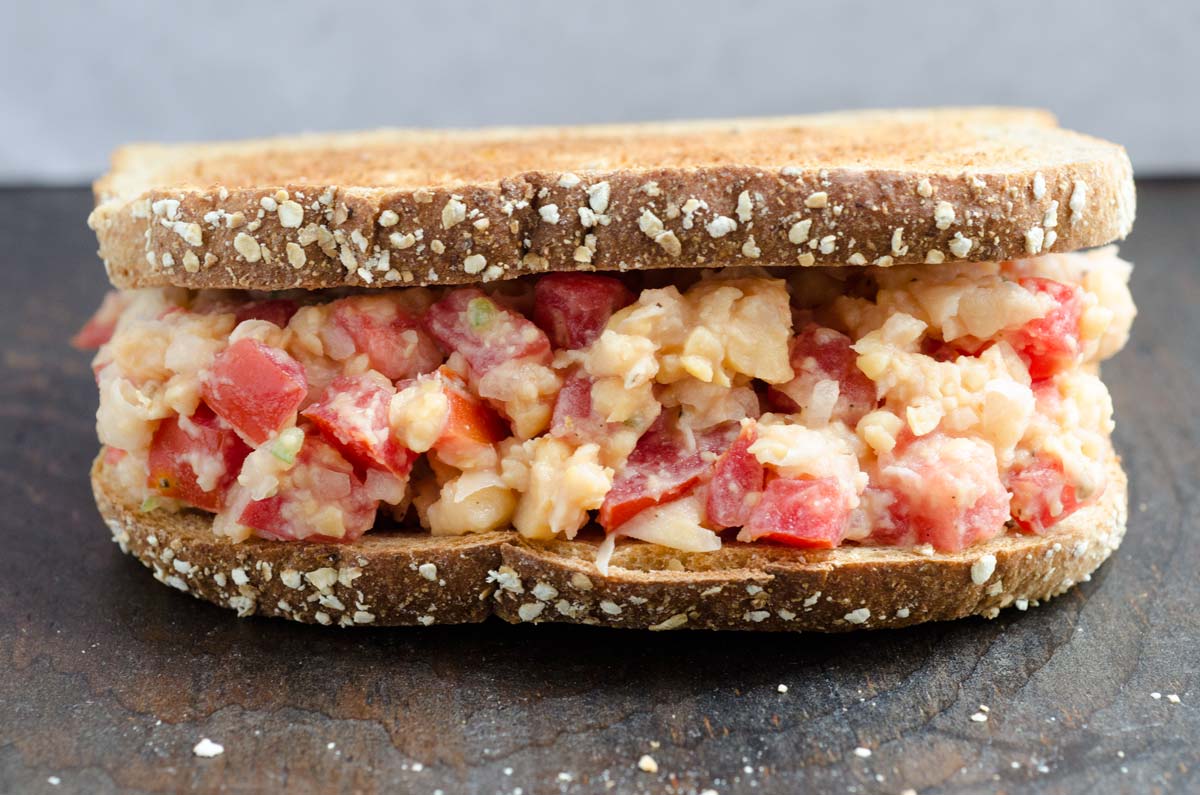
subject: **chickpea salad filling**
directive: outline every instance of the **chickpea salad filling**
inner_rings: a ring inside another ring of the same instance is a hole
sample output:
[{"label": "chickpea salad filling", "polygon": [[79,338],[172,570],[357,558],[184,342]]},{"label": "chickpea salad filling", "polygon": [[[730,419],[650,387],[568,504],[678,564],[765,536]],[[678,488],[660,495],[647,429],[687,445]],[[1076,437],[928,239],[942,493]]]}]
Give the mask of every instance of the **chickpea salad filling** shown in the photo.
[{"label": "chickpea salad filling", "polygon": [[234,540],[351,542],[377,527],[453,535],[512,528],[529,539],[602,538],[597,561],[602,570],[619,538],[699,553],[742,542],[828,549],[851,543],[955,551],[1008,532],[1043,534],[1103,493],[1112,426],[1110,395],[1098,377],[1098,363],[1124,346],[1135,312],[1128,288],[1131,267],[1112,248],[1004,262],[847,268],[677,270],[618,274],[558,273],[470,287],[259,293],[173,288],[112,292],[74,341],[97,351],[93,366],[100,393],[97,426],[105,469],[144,511],[197,509],[214,514],[213,533]]}]

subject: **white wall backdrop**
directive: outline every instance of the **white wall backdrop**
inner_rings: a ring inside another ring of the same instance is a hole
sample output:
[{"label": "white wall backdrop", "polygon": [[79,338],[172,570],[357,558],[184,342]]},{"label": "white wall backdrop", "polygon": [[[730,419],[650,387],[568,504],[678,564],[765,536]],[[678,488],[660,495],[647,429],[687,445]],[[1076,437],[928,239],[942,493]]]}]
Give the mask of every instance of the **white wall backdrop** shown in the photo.
[{"label": "white wall backdrop", "polygon": [[1125,143],[1141,174],[1200,174],[1200,4],[1197,0],[1056,2],[784,2],[652,2],[646,0],[402,3],[289,0],[282,2],[8,2],[0,26],[0,182],[80,182],[103,170],[112,147],[129,140],[182,140],[255,136],[293,131],[402,126],[474,126],[493,123],[564,123],[790,113],[856,107],[986,103],[1039,105],[1052,108],[1066,125]]}]

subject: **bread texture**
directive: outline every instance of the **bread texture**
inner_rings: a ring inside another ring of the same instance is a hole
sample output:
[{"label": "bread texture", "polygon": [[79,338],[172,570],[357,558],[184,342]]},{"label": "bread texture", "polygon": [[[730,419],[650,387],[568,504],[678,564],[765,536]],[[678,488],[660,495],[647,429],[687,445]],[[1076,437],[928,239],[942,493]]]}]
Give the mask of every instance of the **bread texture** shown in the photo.
[{"label": "bread texture", "polygon": [[471,131],[391,131],[307,136],[218,144],[128,146],[114,153],[112,170],[95,184],[96,207],[89,219],[112,283],[123,288],[173,285],[192,288],[276,289],[448,284],[506,279],[547,271],[651,269],[667,267],[856,265],[998,260],[1098,246],[1126,236],[1134,219],[1135,199],[1130,162],[1120,146],[1059,128],[1049,113],[1022,109],[952,108],[935,110],[861,112],[763,119],[578,127],[506,128]]},{"label": "bread texture", "polygon": [[532,542],[511,531],[438,538],[424,533],[371,533],[351,545],[286,543],[253,540],[236,545],[211,534],[211,516],[198,512],[141,511],[116,488],[98,457],[91,472],[96,502],[117,543],[153,571],[155,578],[182,591],[248,615],[276,616],[302,622],[354,626],[479,622],[494,614],[509,622],[561,622],[643,629],[721,629],[829,631],[892,627],[978,615],[994,617],[1007,606],[1023,609],[1063,592],[1090,575],[1119,546],[1126,528],[1128,486],[1116,454],[1108,462],[1109,485],[1098,502],[1075,512],[1045,537],[1010,533],[957,553],[926,553],[902,548],[845,546],[829,551],[801,550],[762,544],[729,543],[714,553],[684,553],[639,542],[619,544],[605,576],[594,565],[596,544],[588,541]]}]

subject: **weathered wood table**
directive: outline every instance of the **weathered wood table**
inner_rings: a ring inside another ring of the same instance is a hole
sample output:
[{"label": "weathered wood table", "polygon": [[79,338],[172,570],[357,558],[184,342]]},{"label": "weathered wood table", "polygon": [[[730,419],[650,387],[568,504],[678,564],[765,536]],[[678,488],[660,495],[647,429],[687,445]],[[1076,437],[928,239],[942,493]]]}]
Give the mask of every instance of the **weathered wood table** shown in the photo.
[{"label": "weathered wood table", "polygon": [[[997,618],[842,636],[620,632],[579,627],[483,625],[452,628],[343,630],[241,618],[161,586],[112,543],[92,504],[86,473],[96,449],[93,420],[96,398],[86,355],[66,348],[66,340],[99,300],[106,283],[85,218],[91,199],[84,190],[0,190],[0,346],[0,489],[4,532],[0,563],[0,792],[344,791],[441,793],[678,792],[1016,793],[1200,792],[1200,500],[1200,182],[1143,183],[1137,231],[1123,249],[1138,265],[1134,289],[1141,311],[1131,346],[1106,368],[1118,416],[1117,443],[1131,475],[1131,520],[1124,548],[1089,581],[1049,605]],[[225,745],[223,756],[195,757],[192,746],[206,737]],[[657,761],[657,773],[638,769],[643,753]],[[986,722],[970,718],[987,705]]]}]

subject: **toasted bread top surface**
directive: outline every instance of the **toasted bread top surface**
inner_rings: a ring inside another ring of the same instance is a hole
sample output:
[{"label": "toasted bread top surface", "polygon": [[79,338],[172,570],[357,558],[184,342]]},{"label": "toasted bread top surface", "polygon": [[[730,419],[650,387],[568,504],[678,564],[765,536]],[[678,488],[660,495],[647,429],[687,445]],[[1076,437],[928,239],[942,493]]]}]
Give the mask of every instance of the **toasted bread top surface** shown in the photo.
[{"label": "toasted bread top surface", "polygon": [[552,270],[612,270],[727,265],[902,264],[952,260],[985,261],[1102,245],[1128,234],[1135,206],[1131,167],[1121,146],[1059,128],[1049,113],[1025,109],[950,108],[934,110],[874,111],[760,119],[597,126],[426,131],[390,130],[209,144],[133,145],[116,151],[112,171],[94,185],[98,206],[91,218],[111,280],[119,287],[176,286],[272,289],[487,281]]},{"label": "toasted bread top surface", "polygon": [[493,182],[528,171],[578,172],[731,166],[912,170],[949,175],[971,170],[1001,173],[1114,156],[1121,151],[1116,145],[1059,128],[1048,112],[1022,109],[973,108],[902,111],[869,111],[772,118],[568,127],[505,127],[475,130],[392,130],[295,136],[224,143],[166,145],[134,144],[116,151],[113,171],[96,182],[98,196],[132,198],[152,189],[223,187],[230,189],[307,184],[362,188],[434,188]]}]

